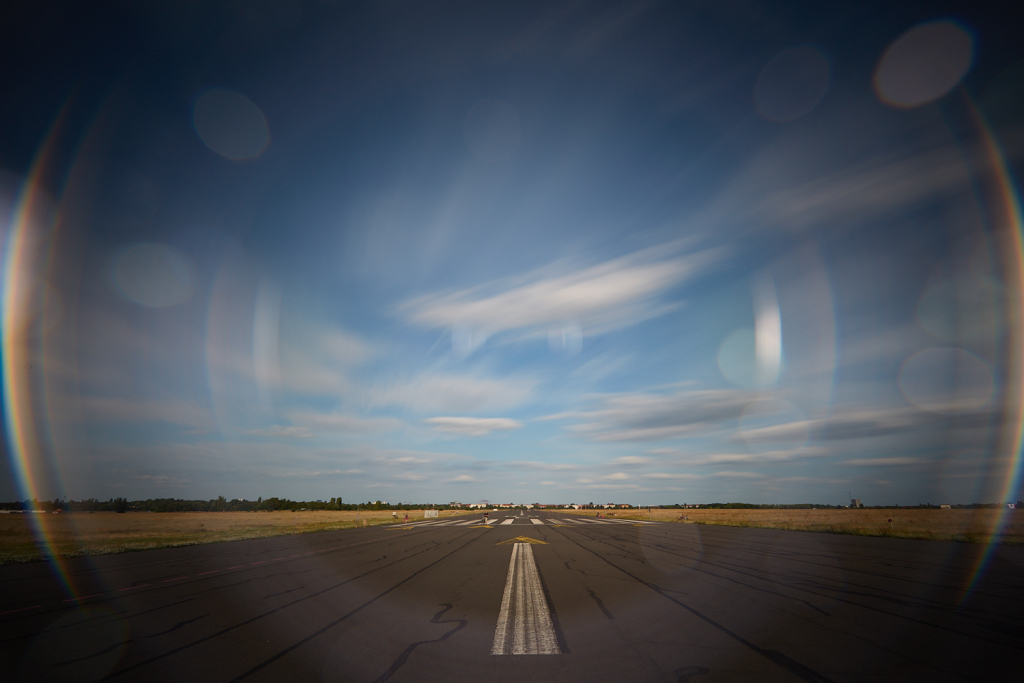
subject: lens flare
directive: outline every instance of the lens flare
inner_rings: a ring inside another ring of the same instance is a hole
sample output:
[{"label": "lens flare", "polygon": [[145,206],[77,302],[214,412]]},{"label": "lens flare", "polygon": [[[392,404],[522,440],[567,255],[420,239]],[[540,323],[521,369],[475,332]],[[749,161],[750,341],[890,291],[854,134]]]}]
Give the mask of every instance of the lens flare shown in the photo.
[{"label": "lens flare", "polygon": [[[993,172],[994,182],[990,205],[994,214],[991,219],[996,231],[1006,242],[1004,270],[1007,304],[1007,323],[1009,334],[1003,403],[1006,411],[1004,433],[1001,440],[1008,464],[1003,474],[1003,485],[998,503],[1008,501],[1019,489],[1022,470],[1022,450],[1024,446],[1024,403],[1022,399],[1022,373],[1024,369],[1024,330],[1022,326],[1022,306],[1024,298],[1024,222],[1022,218],[1020,200],[1007,164],[993,132],[969,96],[966,102],[980,134],[985,161]],[[979,557],[966,583],[961,603],[971,595],[999,543],[1001,533],[1008,521],[1007,510],[1004,506],[989,531],[985,550]]]},{"label": "lens flare", "polygon": [[[39,319],[33,312],[41,272],[46,265],[50,235],[56,222],[57,214],[49,205],[42,190],[41,179],[48,170],[67,108],[58,117],[34,162],[24,183],[14,210],[4,256],[3,285],[3,357],[6,433],[12,465],[22,496],[27,499],[47,498],[51,487],[60,482],[48,479],[57,475],[45,456],[36,406],[40,404],[35,395],[35,384],[37,359],[34,323]],[[76,597],[66,566],[54,547],[50,515],[32,514],[29,519],[36,542],[50,562],[68,596]]]}]

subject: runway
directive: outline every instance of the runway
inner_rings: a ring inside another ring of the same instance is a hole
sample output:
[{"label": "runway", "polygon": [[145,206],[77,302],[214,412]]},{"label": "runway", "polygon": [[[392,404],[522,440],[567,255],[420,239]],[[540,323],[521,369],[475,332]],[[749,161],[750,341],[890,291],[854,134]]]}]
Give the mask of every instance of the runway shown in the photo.
[{"label": "runway", "polygon": [[69,564],[78,599],[71,599],[45,563],[0,567],[0,680],[50,681],[489,681],[632,682],[1013,680],[1024,658],[1024,548],[1000,548],[972,595],[962,594],[980,546],[683,524],[665,524],[542,513],[491,513],[487,523],[479,516],[77,559]]}]

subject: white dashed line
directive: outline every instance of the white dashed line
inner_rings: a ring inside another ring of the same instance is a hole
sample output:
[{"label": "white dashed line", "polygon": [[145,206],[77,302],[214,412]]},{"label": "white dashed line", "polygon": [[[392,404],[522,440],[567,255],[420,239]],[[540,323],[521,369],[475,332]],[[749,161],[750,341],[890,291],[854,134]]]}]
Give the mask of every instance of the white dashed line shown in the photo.
[{"label": "white dashed line", "polygon": [[530,518],[530,521],[535,525],[543,525],[545,524],[543,520],[536,518]]},{"label": "white dashed line", "polygon": [[500,523],[503,525],[513,524],[515,518],[507,518]]}]

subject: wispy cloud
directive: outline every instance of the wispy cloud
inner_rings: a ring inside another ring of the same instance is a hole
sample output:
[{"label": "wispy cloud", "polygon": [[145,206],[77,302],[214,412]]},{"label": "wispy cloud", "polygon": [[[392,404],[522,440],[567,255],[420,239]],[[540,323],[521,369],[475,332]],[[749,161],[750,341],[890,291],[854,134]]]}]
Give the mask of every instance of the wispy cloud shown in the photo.
[{"label": "wispy cloud", "polygon": [[533,470],[546,470],[550,471],[563,470],[569,470],[578,469],[575,465],[564,463],[554,463],[535,461],[509,461],[508,466],[518,469]]},{"label": "wispy cloud", "polygon": [[322,432],[367,433],[395,430],[400,428],[404,425],[400,420],[387,417],[367,418],[341,413],[294,412],[289,414],[290,420],[302,426],[295,429],[315,430]]},{"label": "wispy cloud", "polygon": [[586,333],[593,334],[618,329],[669,310],[663,305],[654,305],[653,300],[657,295],[691,277],[721,258],[718,252],[705,251],[679,256],[681,245],[677,243],[645,250],[587,268],[556,274],[554,266],[513,279],[503,280],[461,291],[426,295],[406,302],[400,309],[412,323],[425,327],[468,331],[466,351],[471,351],[492,335],[512,331],[528,334],[547,333],[550,329],[572,323],[580,325]]},{"label": "wispy cloud", "polygon": [[928,461],[918,457],[887,457],[885,458],[876,458],[854,459],[843,461],[842,464],[852,466],[862,467],[883,466],[900,466],[920,464]]},{"label": "wispy cloud", "polygon": [[370,393],[372,403],[379,405],[396,405],[405,407],[417,412],[449,412],[472,413],[504,409],[522,404],[533,397],[537,381],[528,377],[496,378],[465,374],[424,373],[405,380],[395,380],[375,386]]},{"label": "wispy cloud", "polygon": [[697,390],[665,394],[643,393],[617,394],[603,397],[597,409],[575,414],[586,420],[574,426],[573,430],[590,439],[602,441],[661,441],[694,434],[719,426],[722,422],[738,418],[746,405],[759,396],[754,392],[726,389],[722,390]]},{"label": "wispy cloud", "polygon": [[330,470],[292,471],[282,472],[274,476],[289,478],[314,479],[321,478],[332,478],[342,476],[349,476],[363,474],[365,471],[358,469],[332,469]]},{"label": "wispy cloud", "polygon": [[308,438],[313,435],[308,429],[301,427],[276,425],[271,427],[259,429],[251,430],[245,433],[259,436],[289,438]]},{"label": "wispy cloud", "polygon": [[305,331],[299,339],[284,337],[281,344],[279,367],[259,369],[258,375],[269,380],[273,387],[301,394],[339,394],[351,389],[350,375],[353,369],[373,357],[374,353],[372,346],[356,335],[338,328],[317,328]]},{"label": "wispy cloud", "polygon": [[209,409],[195,402],[176,398],[158,399],[107,397],[92,396],[79,398],[77,406],[83,420],[95,423],[164,423],[190,427],[203,432],[212,426],[213,421]]},{"label": "wispy cloud", "polygon": [[622,456],[611,461],[611,465],[626,466],[641,466],[653,462],[652,458],[640,456]]},{"label": "wispy cloud", "polygon": [[645,478],[652,479],[675,480],[694,480],[704,478],[700,475],[687,473],[670,473],[658,472],[656,473],[650,473],[642,475]]},{"label": "wispy cloud", "polygon": [[[854,157],[841,147],[850,141],[818,138],[798,145],[787,139],[765,148],[712,203],[711,215],[731,216],[738,224],[774,227],[784,226],[788,230],[847,224],[852,220],[861,221],[889,212],[914,206],[928,200],[969,186],[972,164],[964,158],[964,148],[947,145],[930,149],[889,149],[865,159],[862,153]],[[821,161],[828,159],[829,168],[822,168]],[[831,147],[830,153],[823,153],[822,146]],[[978,150],[969,150],[969,154],[978,154]]]},{"label": "wispy cloud", "polygon": [[678,465],[711,466],[735,463],[758,464],[778,463],[801,459],[823,457],[830,454],[830,450],[819,447],[804,447],[795,449],[747,453],[720,453],[710,454],[702,452],[695,452],[678,449],[651,449],[650,453],[668,457]]},{"label": "wispy cloud", "polygon": [[756,479],[765,478],[766,475],[760,473],[745,471],[721,471],[708,475],[714,477],[746,479]]},{"label": "wispy cloud", "polygon": [[469,436],[483,436],[498,431],[512,431],[520,428],[523,424],[510,418],[442,417],[433,417],[423,421],[438,431]]}]

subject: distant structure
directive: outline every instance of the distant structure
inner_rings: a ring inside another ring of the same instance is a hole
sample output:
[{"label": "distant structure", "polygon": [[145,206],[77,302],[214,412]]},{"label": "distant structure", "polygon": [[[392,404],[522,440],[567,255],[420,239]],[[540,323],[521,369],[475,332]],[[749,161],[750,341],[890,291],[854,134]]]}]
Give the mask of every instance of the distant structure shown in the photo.
[{"label": "distant structure", "polygon": [[851,498],[850,508],[862,508],[864,507],[861,501],[861,499],[855,499]]}]

